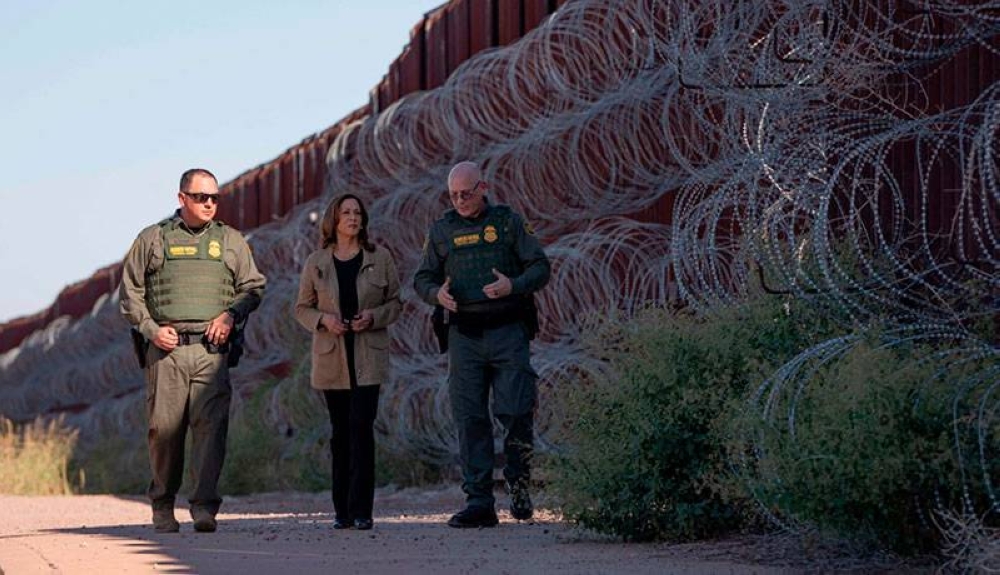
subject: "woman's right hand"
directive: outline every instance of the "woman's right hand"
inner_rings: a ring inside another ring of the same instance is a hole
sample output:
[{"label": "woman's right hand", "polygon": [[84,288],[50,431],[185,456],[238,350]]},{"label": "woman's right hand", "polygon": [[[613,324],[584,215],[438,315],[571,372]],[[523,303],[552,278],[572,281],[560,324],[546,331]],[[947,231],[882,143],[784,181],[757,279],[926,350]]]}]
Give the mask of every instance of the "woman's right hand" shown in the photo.
[{"label": "woman's right hand", "polygon": [[324,313],[321,318],[320,325],[333,334],[340,336],[347,332],[347,328],[344,323],[343,323],[339,314],[332,314]]}]

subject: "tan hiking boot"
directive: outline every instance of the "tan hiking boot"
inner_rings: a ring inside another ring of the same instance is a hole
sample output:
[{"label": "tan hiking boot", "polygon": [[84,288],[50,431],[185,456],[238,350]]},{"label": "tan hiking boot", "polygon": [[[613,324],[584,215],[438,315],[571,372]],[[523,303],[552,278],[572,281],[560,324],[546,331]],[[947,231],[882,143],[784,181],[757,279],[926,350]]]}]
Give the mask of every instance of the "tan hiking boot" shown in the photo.
[{"label": "tan hiking boot", "polygon": [[156,532],[161,533],[171,533],[179,531],[179,523],[175,518],[173,508],[153,509],[153,525]]},{"label": "tan hiking boot", "polygon": [[217,522],[214,516],[208,511],[201,509],[193,509],[191,513],[194,521],[193,525],[196,532],[215,532],[217,528]]}]

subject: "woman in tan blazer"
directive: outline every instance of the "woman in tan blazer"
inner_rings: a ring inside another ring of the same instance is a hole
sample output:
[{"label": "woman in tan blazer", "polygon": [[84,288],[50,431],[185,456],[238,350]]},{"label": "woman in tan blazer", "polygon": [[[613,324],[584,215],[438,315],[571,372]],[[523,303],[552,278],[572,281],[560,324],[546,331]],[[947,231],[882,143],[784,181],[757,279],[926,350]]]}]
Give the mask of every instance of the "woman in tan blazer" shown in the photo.
[{"label": "woman in tan blazer", "polygon": [[379,387],[388,377],[390,335],[386,327],[400,315],[399,281],[394,260],[388,251],[371,243],[367,233],[369,217],[360,199],[351,193],[334,199],[326,209],[321,226],[320,248],[309,255],[301,274],[295,311],[296,319],[313,334],[311,384],[322,392],[328,408],[332,430],[331,445],[332,463],[332,495],[336,516],[333,528],[371,529],[374,492],[374,421],[377,414]]}]

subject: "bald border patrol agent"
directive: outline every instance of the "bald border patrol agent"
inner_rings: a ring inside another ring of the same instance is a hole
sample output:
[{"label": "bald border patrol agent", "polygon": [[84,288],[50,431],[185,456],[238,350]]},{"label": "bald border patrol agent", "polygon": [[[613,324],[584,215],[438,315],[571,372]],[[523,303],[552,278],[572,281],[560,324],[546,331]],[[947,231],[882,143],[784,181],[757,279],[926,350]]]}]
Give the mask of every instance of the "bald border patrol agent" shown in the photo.
[{"label": "bald border patrol agent", "polygon": [[229,368],[238,358],[235,328],[260,304],[266,281],[255,265],[249,246],[238,231],[215,219],[220,194],[215,176],[206,170],[198,168],[185,171],[180,180],[178,199],[180,207],[173,216],[142,230],[125,257],[120,288],[120,312],[134,328],[140,363],[145,369],[149,456],[152,475],[148,495],[152,503],[153,525],[157,532],[176,532],[180,527],[174,516],[175,498],[182,482],[186,433],[190,427],[192,438],[191,461],[192,491],[189,500],[194,529],[202,533],[216,531],[216,518],[221,502],[217,486],[225,456],[231,394]]},{"label": "bald border patrol agent", "polygon": [[453,418],[458,429],[466,507],[450,518],[447,525],[458,528],[489,527],[497,525],[492,476],[494,466],[493,427],[489,399],[492,390],[492,413],[505,429],[504,450],[506,460],[503,472],[510,495],[510,512],[515,519],[526,520],[534,515],[528,487],[533,446],[533,420],[537,394],[536,375],[529,362],[529,343],[538,327],[532,294],[545,286],[550,276],[550,264],[530,225],[507,205],[490,205],[485,196],[488,186],[475,162],[462,162],[453,167],[447,179],[452,208],[433,224],[425,242],[422,259],[414,278],[414,290],[424,301],[448,312],[447,349],[449,356],[449,389]]}]

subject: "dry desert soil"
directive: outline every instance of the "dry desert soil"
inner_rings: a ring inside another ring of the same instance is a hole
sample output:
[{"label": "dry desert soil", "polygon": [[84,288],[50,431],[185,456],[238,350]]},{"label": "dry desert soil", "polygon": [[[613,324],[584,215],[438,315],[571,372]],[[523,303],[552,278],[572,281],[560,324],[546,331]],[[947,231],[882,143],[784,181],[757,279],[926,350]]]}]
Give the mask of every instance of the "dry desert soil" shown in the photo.
[{"label": "dry desert soil", "polygon": [[282,574],[344,573],[409,574],[419,573],[550,574],[748,574],[850,572],[898,572],[892,565],[859,564],[814,557],[799,544],[774,546],[773,539],[750,536],[693,544],[629,544],[578,529],[544,507],[544,497],[532,522],[517,522],[506,511],[506,498],[498,493],[501,524],[495,529],[455,530],[444,525],[448,516],[462,506],[463,496],[456,486],[418,489],[381,489],[377,492],[375,526],[371,531],[333,530],[331,506],[327,494],[275,493],[227,498],[219,515],[219,530],[214,533],[195,533],[186,509],[177,508],[181,532],[161,535],[151,530],[149,505],[143,498],[104,495],[31,497],[0,495],[0,575],[121,573]]}]

